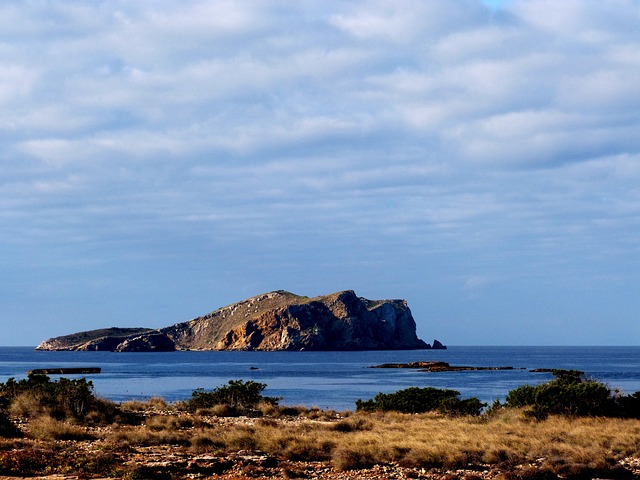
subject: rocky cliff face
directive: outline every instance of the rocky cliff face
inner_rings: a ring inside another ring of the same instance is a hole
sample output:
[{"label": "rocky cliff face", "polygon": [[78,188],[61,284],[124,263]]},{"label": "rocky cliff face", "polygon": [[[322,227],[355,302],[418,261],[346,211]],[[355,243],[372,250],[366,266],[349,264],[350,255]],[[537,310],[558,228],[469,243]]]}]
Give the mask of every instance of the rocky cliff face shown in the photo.
[{"label": "rocky cliff face", "polygon": [[120,343],[131,337],[153,332],[153,329],[145,328],[121,328],[114,327],[102,329],[82,332],[73,334],[49,339],[41,342],[35,350],[65,350],[88,351],[114,351]]},{"label": "rocky cliff face", "polygon": [[[201,317],[158,330],[138,332],[128,336],[105,335],[92,337],[90,332],[47,340],[36,348],[42,350],[60,350],[159,351],[184,350],[259,350],[266,351],[289,350],[346,350],[423,349],[431,347],[416,336],[416,324],[405,300],[381,300],[373,301],[358,297],[353,291],[348,290],[324,296],[312,298],[298,296],[284,291],[266,293],[220,309]],[[68,339],[80,337],[84,339],[82,343],[72,344]]]}]

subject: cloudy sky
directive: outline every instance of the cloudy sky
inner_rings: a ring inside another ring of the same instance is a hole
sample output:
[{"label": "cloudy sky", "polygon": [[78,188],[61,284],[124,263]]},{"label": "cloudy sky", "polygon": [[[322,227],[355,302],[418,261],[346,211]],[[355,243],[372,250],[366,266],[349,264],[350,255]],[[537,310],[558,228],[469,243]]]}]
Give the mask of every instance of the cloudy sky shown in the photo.
[{"label": "cloudy sky", "polygon": [[406,298],[423,339],[457,345],[638,345],[640,341],[640,7],[639,0],[402,0],[118,1],[9,0],[0,5],[0,322],[3,345],[34,345],[49,337],[105,326],[169,326],[265,291],[284,289],[309,297],[350,288],[366,298]]}]

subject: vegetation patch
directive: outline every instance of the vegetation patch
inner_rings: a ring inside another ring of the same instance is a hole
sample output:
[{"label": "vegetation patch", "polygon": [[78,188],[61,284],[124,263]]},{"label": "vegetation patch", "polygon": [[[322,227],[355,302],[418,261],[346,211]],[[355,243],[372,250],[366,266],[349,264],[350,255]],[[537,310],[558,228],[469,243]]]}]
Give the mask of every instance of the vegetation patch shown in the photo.
[{"label": "vegetation patch", "polygon": [[584,372],[573,370],[554,370],[553,374],[555,378],[551,381],[537,386],[522,386],[509,392],[506,398],[506,407],[524,408],[527,416],[538,419],[544,419],[549,415],[594,416],[628,418],[640,418],[640,392],[627,396],[621,395],[600,382],[585,378]]},{"label": "vegetation patch", "polygon": [[[253,382],[232,381],[210,392],[197,390],[190,401],[172,405],[159,398],[113,406],[119,411],[129,410],[145,420],[133,425],[123,415],[115,415],[110,423],[93,421],[95,402],[89,382],[52,382],[39,377],[0,384],[0,399],[5,407],[5,428],[25,431],[23,438],[0,438],[0,475],[24,476],[71,475],[81,478],[103,477],[120,478],[185,478],[224,473],[229,478],[277,478],[307,475],[311,478],[410,478],[530,480],[601,478],[640,478],[640,419],[632,418],[638,395],[623,396],[585,378],[580,372],[557,372],[550,386],[521,387],[511,392],[506,405],[495,404],[482,414],[480,401],[463,401],[455,390],[413,388],[359,402],[357,412],[336,412],[277,405],[277,400],[261,395],[266,385]],[[71,407],[58,388],[77,400],[84,397],[88,408]],[[217,415],[221,408],[252,413],[248,416],[229,418]],[[533,422],[530,412],[537,402],[547,408],[546,414]],[[314,469],[332,473],[321,477]]]},{"label": "vegetation patch", "polygon": [[[220,386],[211,391],[207,391],[203,389],[199,389],[192,392],[192,397],[183,404],[188,411],[194,412],[201,409],[209,409],[215,407],[219,407],[220,416],[235,416],[256,411],[258,405],[266,403],[274,406],[278,404],[279,399],[274,397],[263,396],[262,392],[266,388],[266,384],[252,381],[230,380],[227,385]],[[228,408],[220,408],[221,405]]]},{"label": "vegetation patch", "polygon": [[356,400],[356,411],[394,411],[404,413],[422,413],[432,411],[453,415],[479,415],[486,405],[474,397],[469,399],[459,399],[460,392],[448,389],[439,389],[431,387],[422,388],[416,387],[410,388],[387,394],[379,392],[372,400]]},{"label": "vegetation patch", "polygon": [[57,420],[72,419],[80,421],[107,422],[113,421],[120,411],[113,402],[98,398],[93,393],[93,383],[84,379],[73,379],[61,378],[53,383],[47,375],[31,374],[28,378],[17,381],[11,377],[4,383],[0,384],[0,406],[8,409],[14,415],[27,418],[48,415]]}]

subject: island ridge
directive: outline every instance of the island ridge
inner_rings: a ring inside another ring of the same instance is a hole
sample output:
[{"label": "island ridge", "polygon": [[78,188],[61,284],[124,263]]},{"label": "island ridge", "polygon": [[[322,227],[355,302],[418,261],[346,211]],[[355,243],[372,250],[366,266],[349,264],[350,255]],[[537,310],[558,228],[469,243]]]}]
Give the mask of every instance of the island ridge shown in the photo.
[{"label": "island ridge", "polygon": [[352,289],[311,298],[280,290],[259,295],[219,309],[200,317],[160,329],[126,329],[118,328],[94,330],[44,340],[35,350],[116,351],[124,352],[194,350],[280,351],[321,350],[393,350],[446,348],[436,340],[432,346],[417,337],[415,321],[405,300],[370,300],[357,296]]}]

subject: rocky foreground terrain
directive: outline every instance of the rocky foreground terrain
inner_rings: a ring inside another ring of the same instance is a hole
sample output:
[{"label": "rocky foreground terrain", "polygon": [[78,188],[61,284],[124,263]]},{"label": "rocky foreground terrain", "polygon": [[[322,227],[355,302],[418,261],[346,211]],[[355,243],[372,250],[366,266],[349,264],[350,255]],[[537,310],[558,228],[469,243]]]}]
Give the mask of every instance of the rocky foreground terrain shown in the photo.
[{"label": "rocky foreground terrain", "polygon": [[370,300],[357,296],[351,289],[328,295],[311,298],[300,296],[284,291],[276,291],[259,295],[214,311],[201,317],[156,330],[140,328],[110,328],[77,333],[45,340],[35,349],[40,350],[113,351],[234,350],[288,351],[311,350],[383,350],[445,348],[435,340],[433,347],[417,337],[415,321],[405,300]]},{"label": "rocky foreground terrain", "polygon": [[[76,427],[67,432],[68,440],[35,439],[7,440],[0,447],[0,467],[23,471],[21,475],[0,476],[0,479],[28,478],[69,480],[115,478],[144,479],[310,479],[325,480],[346,479],[381,480],[385,479],[474,480],[540,480],[596,478],[640,479],[640,459],[638,454],[625,456],[615,449],[630,447],[610,440],[611,447],[602,447],[602,442],[611,436],[614,430],[626,434],[633,432],[638,441],[638,422],[609,426],[594,419],[578,425],[570,423],[541,425],[538,441],[530,438],[536,427],[511,419],[500,419],[492,428],[470,420],[447,420],[432,416],[362,417],[348,413],[308,411],[303,415],[280,415],[275,418],[224,417],[154,409],[145,411],[146,422],[136,427]],[[385,450],[403,460],[371,461],[377,456],[385,456]],[[409,455],[386,445],[387,441],[397,442],[397,449],[416,450],[419,454]],[[424,437],[416,428],[434,429],[440,427],[445,431],[433,430],[433,437]],[[35,423],[21,426],[27,432],[40,431]],[[556,458],[547,455],[535,456],[535,449],[540,449],[540,454],[555,452]],[[275,451],[267,452],[259,448],[267,445]],[[589,442],[581,436],[596,438]],[[448,447],[451,457],[437,455],[445,455]],[[390,432],[400,428],[397,436]],[[58,473],[42,474],[48,470]]]}]

